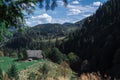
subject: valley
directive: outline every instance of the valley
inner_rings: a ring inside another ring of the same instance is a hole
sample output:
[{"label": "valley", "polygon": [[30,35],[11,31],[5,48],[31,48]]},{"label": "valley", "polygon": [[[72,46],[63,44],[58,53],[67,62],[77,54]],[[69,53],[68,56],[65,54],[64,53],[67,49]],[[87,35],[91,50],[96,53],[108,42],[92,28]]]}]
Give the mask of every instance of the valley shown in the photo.
[{"label": "valley", "polygon": [[[31,26],[25,26],[24,23],[19,23],[23,20],[19,20],[19,18],[23,18],[23,13],[20,13],[24,10],[27,9],[29,13],[29,9],[31,10],[32,5],[27,0],[22,2],[20,1],[11,2],[2,0],[2,2],[0,1],[0,80],[120,80],[120,59],[119,61],[120,55],[120,26],[119,28],[120,22],[120,0],[108,0],[104,3],[101,4],[98,1],[97,4],[99,3],[99,7],[95,12],[95,13],[87,17],[85,17],[79,21],[73,23],[67,22],[61,24],[59,23],[52,23],[38,24],[35,26],[29,27]],[[44,15],[36,17],[32,16],[31,20],[32,19],[36,19],[41,23],[43,22],[38,20],[49,21],[53,19],[51,16],[47,15],[47,11]],[[46,5],[45,9],[48,10],[49,8],[54,9],[56,1],[52,0],[53,4],[49,6],[50,3],[46,1]],[[63,0],[63,2],[66,6],[66,10],[69,8],[74,8],[72,5],[76,2],[68,4],[66,0]],[[42,6],[42,3],[38,1],[38,2],[34,2],[34,0],[31,0],[31,2],[38,6],[38,3]],[[11,13],[11,11],[16,11],[16,15],[15,13]],[[78,5],[77,2],[75,5],[76,5],[78,9]],[[48,19],[47,20],[43,19],[44,17]],[[25,4],[28,7],[24,7]],[[1,8],[4,8],[3,11]],[[24,3],[24,5],[22,4],[20,3]],[[95,5],[91,7],[95,7]],[[4,12],[5,14],[1,13]],[[12,14],[7,14],[10,13]],[[7,17],[2,17],[5,16]]]}]

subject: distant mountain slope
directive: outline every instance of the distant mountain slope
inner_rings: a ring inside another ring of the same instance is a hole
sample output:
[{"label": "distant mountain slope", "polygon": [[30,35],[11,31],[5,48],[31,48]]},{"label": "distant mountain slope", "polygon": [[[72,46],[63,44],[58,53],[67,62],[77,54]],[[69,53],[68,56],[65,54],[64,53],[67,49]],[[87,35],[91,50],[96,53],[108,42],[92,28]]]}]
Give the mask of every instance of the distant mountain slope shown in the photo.
[{"label": "distant mountain slope", "polygon": [[47,35],[52,36],[52,35],[59,36],[64,36],[67,32],[66,33],[67,28],[64,27],[60,24],[42,24],[38,25],[30,29],[33,30],[40,31],[42,35],[44,35],[49,36]]},{"label": "distant mountain slope", "polygon": [[74,24],[70,23],[68,24],[70,25],[62,24],[58,24],[56,23],[52,24],[48,23],[50,24],[40,24],[33,27],[31,27],[27,28],[25,32],[21,33],[20,32],[16,32],[11,40],[10,40],[5,44],[5,48],[8,48],[6,47],[14,49],[30,47],[28,48],[33,49],[42,49],[43,45],[42,41],[43,42],[46,43],[47,41],[47,44],[44,45],[50,45],[49,42],[50,43],[49,41],[51,40],[51,43],[56,41],[56,39],[60,40],[62,39],[71,32],[75,31],[76,29],[80,28],[80,27]]},{"label": "distant mountain slope", "polygon": [[30,28],[31,29],[26,30],[28,31],[26,32],[32,36],[32,34],[34,38],[37,33],[37,36],[41,35],[42,36],[53,36],[51,37],[55,36],[53,37],[58,36],[58,37],[61,36],[65,36],[65,35],[70,33],[71,31],[75,31],[77,29],[83,27],[81,26],[83,23],[83,21],[78,22],[80,23],[74,23],[76,24],[72,23],[56,24],[58,23],[50,24],[51,23],[47,24],[40,24]]}]

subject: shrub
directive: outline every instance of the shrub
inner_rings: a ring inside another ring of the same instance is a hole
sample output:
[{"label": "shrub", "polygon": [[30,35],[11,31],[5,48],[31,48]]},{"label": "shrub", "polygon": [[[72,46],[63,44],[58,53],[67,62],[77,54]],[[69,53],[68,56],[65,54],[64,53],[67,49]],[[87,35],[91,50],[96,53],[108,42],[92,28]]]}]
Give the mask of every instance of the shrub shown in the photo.
[{"label": "shrub", "polygon": [[0,51],[0,57],[4,56],[4,55],[3,51]]},{"label": "shrub", "polygon": [[23,53],[23,59],[27,59],[28,57],[26,50],[23,50],[22,55]]},{"label": "shrub", "polygon": [[48,58],[54,62],[56,63],[60,63],[64,60],[64,56],[60,51],[58,48],[52,48],[50,52],[48,54]]},{"label": "shrub", "polygon": [[115,80],[117,79],[113,79],[109,76],[105,75],[104,77],[98,72],[92,72],[90,73],[82,73],[79,78],[79,80]]},{"label": "shrub", "polygon": [[29,78],[28,76],[28,80],[35,80],[36,78],[36,74],[34,73],[30,73]]},{"label": "shrub", "polygon": [[0,80],[9,80],[8,75],[4,72],[3,71],[0,67]]},{"label": "shrub", "polygon": [[17,53],[15,52],[14,52],[9,55],[12,57],[17,57]]},{"label": "shrub", "polygon": [[1,68],[0,69],[0,80],[4,79],[3,78],[3,72]]},{"label": "shrub", "polygon": [[18,78],[18,72],[15,64],[13,64],[8,71],[8,76],[12,79],[13,79],[17,80]]},{"label": "shrub", "polygon": [[75,53],[71,52],[68,54],[68,58],[71,65],[72,64],[76,62],[77,62],[77,61],[79,58]]},{"label": "shrub", "polygon": [[64,78],[65,79],[67,77],[71,77],[72,73],[71,69],[68,63],[64,61],[62,63],[61,61],[60,68],[59,67],[61,74]]},{"label": "shrub", "polygon": [[46,80],[48,76],[48,72],[50,71],[50,66],[48,64],[44,63],[42,67],[39,68],[39,72],[41,73],[41,80]]}]

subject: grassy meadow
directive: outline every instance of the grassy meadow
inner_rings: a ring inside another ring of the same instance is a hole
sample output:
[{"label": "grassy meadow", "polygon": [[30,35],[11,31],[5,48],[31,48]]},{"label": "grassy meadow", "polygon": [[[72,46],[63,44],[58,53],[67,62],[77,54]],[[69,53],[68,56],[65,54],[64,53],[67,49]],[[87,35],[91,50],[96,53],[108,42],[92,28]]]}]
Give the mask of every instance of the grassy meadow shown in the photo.
[{"label": "grassy meadow", "polygon": [[19,80],[28,80],[30,74],[36,75],[35,80],[39,80],[36,78],[40,77],[41,79],[43,75],[41,71],[38,71],[42,69],[43,69],[43,65],[46,64],[48,69],[47,68],[48,72],[46,75],[46,79],[49,80],[57,80],[55,79],[60,80],[70,80],[70,79],[72,75],[73,74],[71,69],[63,66],[64,65],[60,65],[47,60],[46,59],[42,60],[25,61],[14,61],[18,58],[4,57],[0,57],[0,67],[3,71],[8,72],[8,71],[10,68],[12,64],[16,64],[16,68],[18,69],[19,76]]},{"label": "grassy meadow", "polygon": [[28,61],[14,61],[18,58],[5,57],[0,57],[0,68],[1,66],[2,70],[7,71],[8,71],[8,70],[11,66],[12,64],[16,64],[16,66],[18,70],[18,71],[28,68],[28,67],[41,61],[43,60],[34,60],[30,62]]}]

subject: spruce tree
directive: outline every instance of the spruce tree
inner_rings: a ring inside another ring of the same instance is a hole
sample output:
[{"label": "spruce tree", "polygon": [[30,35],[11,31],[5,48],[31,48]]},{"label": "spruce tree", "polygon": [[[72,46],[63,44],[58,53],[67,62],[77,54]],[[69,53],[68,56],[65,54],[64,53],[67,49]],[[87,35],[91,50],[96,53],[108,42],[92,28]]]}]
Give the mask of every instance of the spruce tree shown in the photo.
[{"label": "spruce tree", "polygon": [[3,72],[1,68],[0,69],[0,80],[3,80]]},{"label": "spruce tree", "polygon": [[19,78],[18,75],[18,71],[15,64],[13,64],[8,71],[8,77],[9,75],[10,79],[14,79],[17,80]]}]

